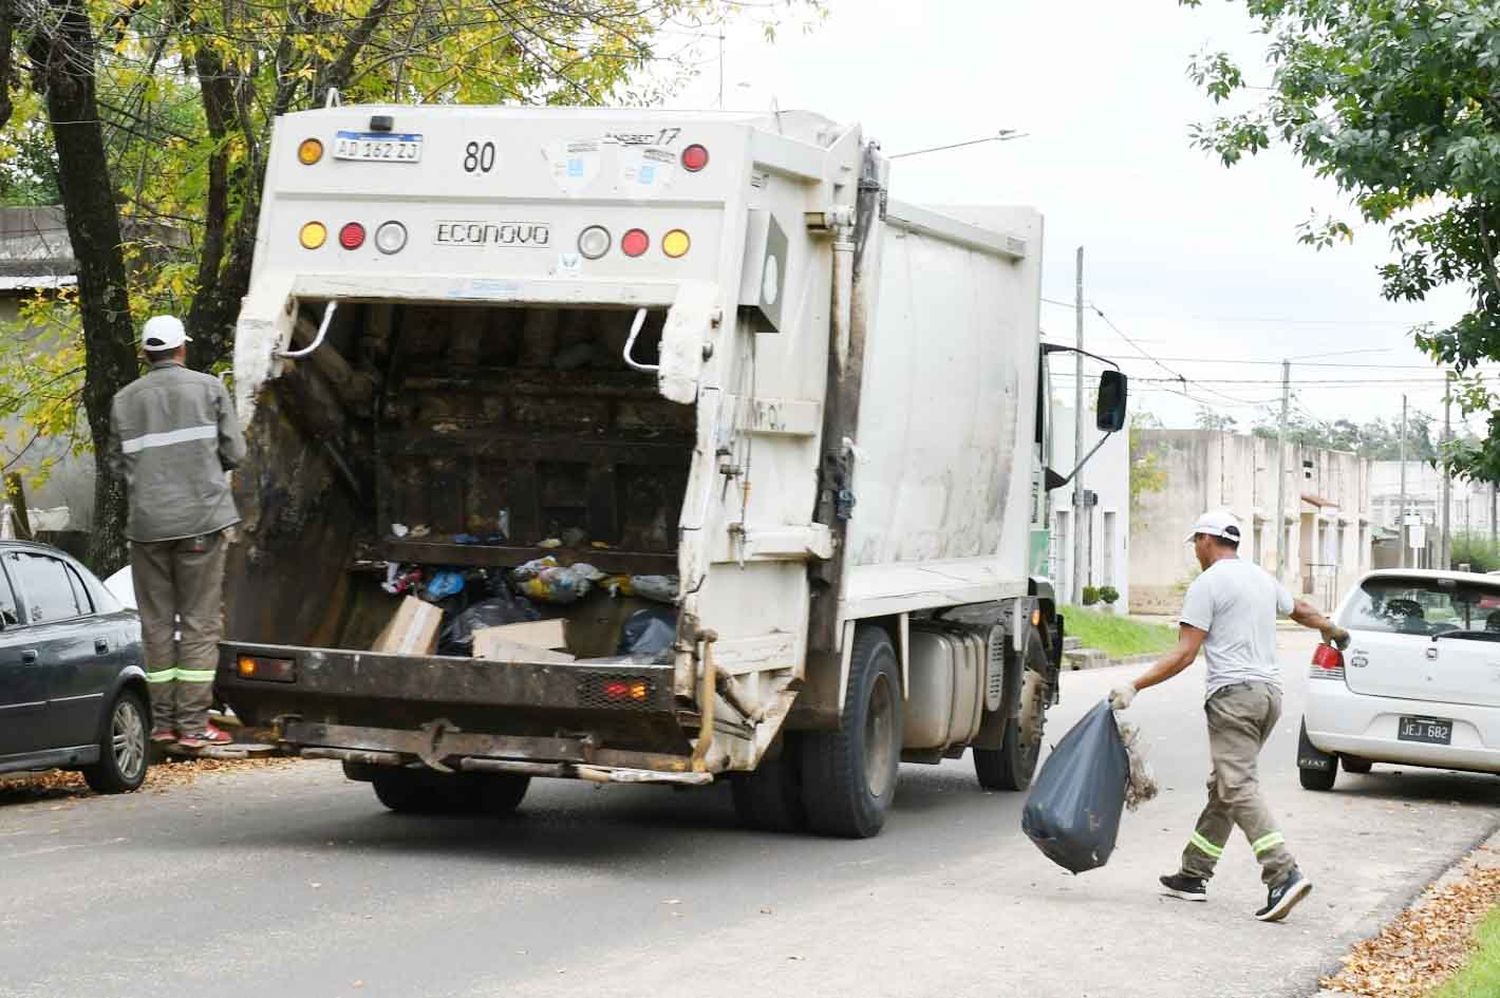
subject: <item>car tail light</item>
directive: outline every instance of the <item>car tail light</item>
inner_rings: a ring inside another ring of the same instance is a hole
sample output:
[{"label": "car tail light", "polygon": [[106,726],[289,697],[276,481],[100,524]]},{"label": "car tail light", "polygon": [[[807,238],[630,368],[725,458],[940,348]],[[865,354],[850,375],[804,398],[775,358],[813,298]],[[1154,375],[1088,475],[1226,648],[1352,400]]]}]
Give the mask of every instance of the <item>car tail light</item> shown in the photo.
[{"label": "car tail light", "polygon": [[628,257],[640,257],[649,249],[650,241],[648,234],[642,229],[635,228],[629,230],[622,236],[620,244],[622,252]]},{"label": "car tail light", "polygon": [[243,679],[290,683],[296,681],[296,664],[295,660],[242,655],[237,658],[236,669],[237,675]]},{"label": "car tail light", "polygon": [[350,222],[342,226],[339,233],[339,243],[345,250],[352,250],[360,248],[365,243],[366,233],[365,228],[359,222]]},{"label": "car tail light", "polygon": [[327,228],[322,222],[311,221],[304,224],[299,231],[299,242],[302,247],[309,250],[320,249],[326,241],[328,233]]},{"label": "car tail light", "polygon": [[681,163],[684,169],[689,172],[698,172],[705,168],[709,160],[708,150],[702,144],[693,144],[686,147],[681,154]]},{"label": "car tail light", "polygon": [[1328,644],[1320,643],[1316,648],[1313,654],[1310,674],[1311,678],[1341,680],[1345,678],[1345,663],[1342,653],[1335,647]]}]

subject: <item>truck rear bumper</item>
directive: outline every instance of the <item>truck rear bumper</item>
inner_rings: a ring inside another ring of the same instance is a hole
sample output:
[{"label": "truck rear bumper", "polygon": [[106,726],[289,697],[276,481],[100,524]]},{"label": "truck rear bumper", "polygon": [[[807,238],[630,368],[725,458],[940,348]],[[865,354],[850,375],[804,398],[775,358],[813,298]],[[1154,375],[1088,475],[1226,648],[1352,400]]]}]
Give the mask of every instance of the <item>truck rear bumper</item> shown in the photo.
[{"label": "truck rear bumper", "polygon": [[[349,650],[227,643],[222,645],[216,692],[238,712],[261,723],[275,722],[285,746],[309,754],[380,765],[403,765],[420,762],[439,769],[496,769],[494,763],[520,763],[553,767],[533,774],[621,780],[594,772],[598,768],[686,774],[692,771],[690,742],[681,722],[696,726],[673,694],[673,666],[633,662],[513,663],[434,656],[401,656]],[[238,665],[243,657],[293,664],[276,679],[245,678]]]},{"label": "truck rear bumper", "polygon": [[346,769],[382,766],[401,767],[422,763],[436,770],[584,779],[596,782],[634,783],[653,782],[695,785],[712,782],[712,774],[692,770],[687,757],[614,750],[593,745],[588,738],[532,738],[488,735],[457,731],[437,721],[416,731],[325,724],[289,719],[282,724],[281,738],[305,757],[337,759],[351,765]]}]

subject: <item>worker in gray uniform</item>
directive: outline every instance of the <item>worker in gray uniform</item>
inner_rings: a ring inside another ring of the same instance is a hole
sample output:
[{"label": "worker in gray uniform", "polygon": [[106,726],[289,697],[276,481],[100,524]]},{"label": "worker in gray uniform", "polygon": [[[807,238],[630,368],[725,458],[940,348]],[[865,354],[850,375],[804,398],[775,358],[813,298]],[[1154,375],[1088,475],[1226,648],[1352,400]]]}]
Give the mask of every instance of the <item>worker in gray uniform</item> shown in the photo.
[{"label": "worker in gray uniform", "polygon": [[245,458],[245,442],[228,393],[218,378],[186,368],[187,333],[178,318],[164,315],[150,318],[143,327],[142,347],[149,370],[114,396],[111,410],[112,456],[125,478],[129,507],[127,525],[134,587],[141,617],[153,716],[152,742],[195,750],[232,739],[208,721],[222,623],[222,588],[229,529],[239,521],[226,473]]},{"label": "worker in gray uniform", "polygon": [[1255,913],[1261,921],[1280,921],[1312,890],[1312,883],[1300,871],[1259,790],[1257,757],[1281,715],[1282,691],[1276,654],[1276,621],[1279,614],[1320,632],[1324,640],[1343,649],[1350,642],[1348,633],[1303,600],[1296,600],[1276,578],[1253,562],[1238,558],[1241,529],[1234,515],[1218,510],[1200,516],[1189,537],[1202,572],[1188,587],[1181,614],[1178,645],[1138,678],[1111,691],[1110,702],[1117,711],[1129,707],[1137,692],[1168,680],[1192,664],[1201,648],[1207,661],[1205,706],[1212,763],[1207,802],[1183,854],[1179,871],[1159,879],[1167,896],[1205,902],[1207,884],[1235,826],[1243,830],[1260,865],[1268,893],[1267,904]]}]

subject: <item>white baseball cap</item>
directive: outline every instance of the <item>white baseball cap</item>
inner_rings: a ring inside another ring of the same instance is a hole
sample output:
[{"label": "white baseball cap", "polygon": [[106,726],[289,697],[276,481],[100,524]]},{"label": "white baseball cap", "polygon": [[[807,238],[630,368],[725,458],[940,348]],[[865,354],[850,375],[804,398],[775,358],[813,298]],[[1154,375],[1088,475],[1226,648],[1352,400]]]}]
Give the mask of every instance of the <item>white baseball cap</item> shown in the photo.
[{"label": "white baseball cap", "polygon": [[1222,538],[1238,544],[1243,537],[1238,519],[1227,510],[1207,511],[1199,517],[1185,541],[1191,542],[1196,535],[1202,534]]},{"label": "white baseball cap", "polygon": [[158,315],[147,320],[143,326],[141,341],[144,349],[152,351],[160,351],[176,349],[186,342],[191,342],[181,321],[176,317],[169,315]]}]

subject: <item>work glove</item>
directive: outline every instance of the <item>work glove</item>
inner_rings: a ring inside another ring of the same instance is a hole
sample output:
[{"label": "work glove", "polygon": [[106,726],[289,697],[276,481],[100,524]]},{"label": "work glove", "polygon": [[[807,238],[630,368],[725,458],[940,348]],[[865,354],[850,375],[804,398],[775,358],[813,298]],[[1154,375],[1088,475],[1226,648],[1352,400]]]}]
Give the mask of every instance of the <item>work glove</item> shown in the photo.
[{"label": "work glove", "polygon": [[1345,629],[1335,624],[1331,624],[1321,632],[1324,641],[1342,651],[1347,649],[1351,640],[1349,632]]},{"label": "work glove", "polygon": [[1118,711],[1125,710],[1130,706],[1138,691],[1132,683],[1126,683],[1111,690],[1109,694],[1109,702],[1112,709]]}]

